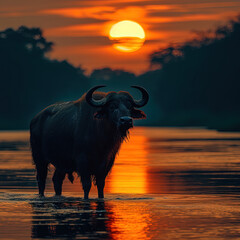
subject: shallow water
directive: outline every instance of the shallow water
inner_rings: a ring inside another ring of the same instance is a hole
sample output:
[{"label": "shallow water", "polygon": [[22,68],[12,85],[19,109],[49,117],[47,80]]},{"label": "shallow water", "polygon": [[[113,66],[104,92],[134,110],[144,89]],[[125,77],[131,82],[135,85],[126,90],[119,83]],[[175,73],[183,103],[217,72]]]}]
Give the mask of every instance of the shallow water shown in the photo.
[{"label": "shallow water", "polygon": [[41,239],[45,238],[52,239],[166,239],[240,239],[240,211],[239,204],[240,196],[239,192],[240,180],[240,133],[220,133],[213,130],[180,128],[149,128],[137,127],[132,130],[129,142],[123,144],[114,166],[107,179],[105,190],[106,200],[97,200],[95,185],[91,189],[89,201],[84,201],[79,179],[75,175],[75,181],[72,185],[66,178],[63,188],[63,197],[58,198],[54,197],[51,179],[53,168],[49,168],[49,173],[46,191],[46,198],[40,200],[37,196],[37,186],[28,143],[29,132],[0,132],[0,239]]}]

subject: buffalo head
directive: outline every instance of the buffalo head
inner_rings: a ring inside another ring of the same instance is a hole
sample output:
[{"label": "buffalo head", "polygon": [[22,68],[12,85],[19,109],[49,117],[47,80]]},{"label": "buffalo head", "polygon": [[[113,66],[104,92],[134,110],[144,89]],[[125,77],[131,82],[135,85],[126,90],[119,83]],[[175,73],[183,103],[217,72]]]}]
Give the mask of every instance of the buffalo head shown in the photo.
[{"label": "buffalo head", "polygon": [[118,92],[109,92],[103,97],[98,100],[94,99],[93,96],[94,91],[105,86],[96,86],[89,90],[86,95],[86,99],[87,103],[94,107],[99,108],[97,112],[95,113],[94,117],[98,119],[107,119],[113,124],[122,132],[126,132],[129,128],[133,127],[133,119],[143,119],[147,117],[144,112],[140,110],[136,109],[142,107],[147,104],[149,97],[148,93],[144,88],[137,86],[131,86],[141,91],[142,97],[139,101],[135,99],[127,92],[122,91]]}]

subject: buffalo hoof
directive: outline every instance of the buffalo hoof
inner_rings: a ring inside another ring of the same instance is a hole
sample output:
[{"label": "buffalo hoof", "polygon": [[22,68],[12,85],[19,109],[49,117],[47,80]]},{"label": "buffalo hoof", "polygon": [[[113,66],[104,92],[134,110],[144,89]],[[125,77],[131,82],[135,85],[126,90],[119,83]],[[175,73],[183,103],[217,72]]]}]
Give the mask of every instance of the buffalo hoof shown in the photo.
[{"label": "buffalo hoof", "polygon": [[59,200],[65,198],[63,196],[59,195],[56,194],[54,197],[55,200]]}]

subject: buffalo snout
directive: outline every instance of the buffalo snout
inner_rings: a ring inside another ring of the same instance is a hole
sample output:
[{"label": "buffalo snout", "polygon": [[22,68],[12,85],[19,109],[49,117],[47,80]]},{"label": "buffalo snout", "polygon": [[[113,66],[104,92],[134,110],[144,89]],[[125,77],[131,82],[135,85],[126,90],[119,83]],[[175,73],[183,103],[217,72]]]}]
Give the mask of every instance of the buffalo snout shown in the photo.
[{"label": "buffalo snout", "polygon": [[128,129],[132,127],[133,127],[133,119],[131,117],[127,116],[124,116],[120,118],[120,127],[124,127],[124,128]]}]

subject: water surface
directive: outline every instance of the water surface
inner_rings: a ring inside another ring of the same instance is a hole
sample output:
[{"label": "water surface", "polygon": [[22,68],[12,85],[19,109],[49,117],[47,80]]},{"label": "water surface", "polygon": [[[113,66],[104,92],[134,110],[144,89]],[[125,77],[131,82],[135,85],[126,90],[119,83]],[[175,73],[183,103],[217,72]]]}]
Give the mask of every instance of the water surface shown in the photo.
[{"label": "water surface", "polygon": [[30,134],[26,131],[0,132],[0,239],[47,239],[158,239],[240,239],[240,211],[239,207],[240,165],[240,133],[220,133],[213,130],[182,128],[156,128],[136,127],[131,132],[130,140],[123,144],[114,166],[107,179],[105,190],[106,200],[97,200],[96,186],[92,187],[89,201],[84,201],[79,178],[75,175],[75,181],[72,185],[66,178],[63,188],[63,197],[59,198],[54,197],[51,179],[54,169],[50,167],[46,190],[46,198],[40,199],[36,196],[37,190],[34,168],[32,164],[28,140]]}]

